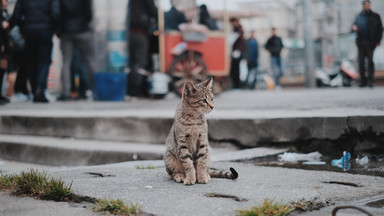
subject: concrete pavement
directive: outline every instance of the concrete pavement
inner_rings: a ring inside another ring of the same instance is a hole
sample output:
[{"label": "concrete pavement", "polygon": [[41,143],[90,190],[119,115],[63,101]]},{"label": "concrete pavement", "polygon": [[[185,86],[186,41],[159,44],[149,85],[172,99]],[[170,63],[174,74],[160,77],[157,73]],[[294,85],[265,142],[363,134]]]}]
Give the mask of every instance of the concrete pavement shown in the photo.
[{"label": "concrete pavement", "polygon": [[[235,215],[237,210],[260,204],[267,198],[286,203],[293,202],[303,199],[324,207],[319,211],[302,213],[306,215],[329,215],[334,205],[348,204],[359,205],[377,215],[384,215],[384,208],[370,208],[365,204],[375,199],[384,199],[384,178],[380,177],[321,171],[312,171],[267,167],[259,167],[248,164],[229,162],[239,157],[260,157],[270,154],[262,149],[235,151],[244,146],[253,147],[270,143],[275,144],[290,142],[305,142],[309,140],[319,140],[323,143],[328,140],[339,140],[350,134],[353,139],[376,146],[382,146],[384,133],[384,88],[379,87],[372,89],[343,88],[339,89],[285,90],[279,92],[259,91],[229,91],[215,97],[215,110],[208,115],[210,137],[214,147],[232,149],[219,151],[214,158],[213,167],[227,169],[232,165],[239,173],[239,179],[234,181],[222,179],[214,179],[207,185],[199,184],[187,187],[170,180],[165,171],[162,161],[138,161],[92,166],[65,167],[56,165],[52,166],[29,164],[45,154],[34,155],[35,159],[21,165],[11,165],[15,162],[5,161],[0,169],[9,172],[18,172],[29,167],[37,167],[44,170],[54,177],[61,178],[68,183],[73,182],[73,192],[79,195],[97,198],[108,198],[121,199],[128,204],[137,203],[142,206],[145,212],[158,215]],[[164,139],[171,125],[175,109],[179,101],[175,96],[169,95],[163,100],[132,100],[120,103],[96,102],[73,102],[44,104],[21,103],[10,104],[0,107],[0,139],[1,153],[9,156],[9,146],[21,145],[25,147],[48,149],[62,153],[66,150],[81,152],[94,148],[99,152],[113,152],[144,154],[146,148],[158,154],[162,151]],[[0,215],[93,215],[87,203],[80,204],[60,203],[12,197],[5,193],[0,193]],[[232,199],[206,197],[207,192],[235,196],[248,201],[239,202]],[[21,160],[36,151],[26,150],[15,154]],[[137,164],[155,166],[155,169],[147,170],[135,169]],[[354,187],[340,184],[336,182],[350,182],[362,187]],[[109,177],[98,177],[87,173],[96,172]],[[75,161],[72,153],[65,154],[70,161]],[[353,211],[339,215],[354,215]],[[110,155],[105,158],[117,158],[117,155]],[[74,165],[90,163],[82,162]]]},{"label": "concrete pavement", "polygon": [[[239,163],[219,162],[214,162],[212,167],[226,169],[231,166],[239,172],[238,180],[214,179],[209,184],[199,184],[188,186],[172,181],[167,175],[161,161],[149,161],[145,162],[126,162],[122,163],[96,166],[51,168],[45,170],[52,176],[63,179],[68,185],[73,181],[72,191],[79,196],[89,196],[95,198],[104,198],[121,199],[127,204],[133,203],[139,204],[146,213],[158,215],[195,215],[199,216],[210,215],[237,215],[237,210],[247,209],[255,205],[260,205],[264,199],[271,199],[284,203],[298,202],[302,199],[312,202],[313,206],[325,208],[324,210],[301,213],[305,215],[329,215],[334,206],[352,203],[365,209],[376,215],[384,215],[384,209],[367,207],[366,203],[379,199],[384,199],[384,178],[371,176],[355,175],[343,173],[311,171],[268,167],[259,167],[248,164]],[[43,201],[38,201],[28,198],[17,198],[1,192],[0,197],[0,215],[92,215],[90,203],[70,203]],[[238,197],[241,201],[228,198],[207,197],[209,193]],[[135,167],[138,163],[144,165],[150,164],[156,167],[155,169],[136,169]],[[345,182],[354,183],[360,187],[354,187],[331,182]],[[88,173],[99,173],[106,177],[95,176]],[[340,215],[360,215],[350,211],[349,213]],[[299,211],[292,215],[299,215]]]}]

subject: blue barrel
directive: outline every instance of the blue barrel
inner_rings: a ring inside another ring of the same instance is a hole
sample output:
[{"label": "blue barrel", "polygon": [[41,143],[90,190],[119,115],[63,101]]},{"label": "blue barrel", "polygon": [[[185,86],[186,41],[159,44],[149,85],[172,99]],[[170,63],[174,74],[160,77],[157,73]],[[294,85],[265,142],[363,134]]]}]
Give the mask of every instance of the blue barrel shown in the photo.
[{"label": "blue barrel", "polygon": [[127,77],[126,73],[95,73],[94,76],[94,89],[93,94],[94,100],[107,101],[124,101],[125,93],[126,93]]}]

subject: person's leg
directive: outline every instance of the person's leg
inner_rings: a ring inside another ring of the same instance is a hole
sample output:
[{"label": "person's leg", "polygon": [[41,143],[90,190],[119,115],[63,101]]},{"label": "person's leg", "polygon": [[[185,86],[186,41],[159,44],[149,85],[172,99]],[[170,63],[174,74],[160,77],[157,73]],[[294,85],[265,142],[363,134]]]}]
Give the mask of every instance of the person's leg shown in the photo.
[{"label": "person's leg", "polygon": [[251,85],[251,89],[255,89],[256,88],[257,78],[258,69],[257,66],[254,66],[252,69],[253,81]]},{"label": "person's leg", "polygon": [[34,98],[34,102],[48,102],[48,101],[45,96],[45,90],[47,89],[47,85],[50,63],[51,65],[51,57],[53,45],[52,39],[53,35],[52,32],[48,31],[41,31],[40,30],[39,35],[40,33],[38,43],[39,47],[37,52],[38,60],[38,78],[36,94],[37,98]]},{"label": "person's leg", "polygon": [[79,92],[78,98],[81,99],[86,99],[86,92],[88,89],[88,77],[86,73],[86,68],[81,59],[81,57],[80,53],[76,48],[73,53],[73,56],[71,66],[71,73],[77,74],[79,79],[78,94]]},{"label": "person's leg", "polygon": [[25,55],[25,50],[21,50],[14,54],[14,60],[16,65],[17,71],[17,75],[14,88],[14,92],[17,93],[21,93],[27,96],[29,95],[29,91],[27,85],[27,73],[24,61]]},{"label": "person's leg", "polygon": [[76,86],[76,75],[78,75],[78,72],[76,66],[74,65],[76,60],[76,50],[74,50],[73,53],[70,66],[70,77],[71,89],[70,87],[71,94],[74,93],[78,92],[78,86]]},{"label": "person's leg", "polygon": [[358,44],[358,62],[359,66],[360,80],[360,87],[364,87],[367,83],[365,73],[365,50],[363,45]]},{"label": "person's leg", "polygon": [[249,63],[247,63],[247,73],[246,78],[244,82],[244,84],[246,87],[250,86],[249,83],[249,77],[251,76],[252,70],[252,65]]},{"label": "person's leg", "polygon": [[24,60],[26,72],[26,75],[28,79],[31,86],[32,93],[35,98],[36,95],[37,86],[38,72],[38,55],[37,57],[38,44],[37,42],[38,38],[35,32],[33,31],[26,31],[24,32],[25,42],[25,53]]},{"label": "person's leg", "polygon": [[368,68],[368,85],[371,87],[375,86],[374,85],[374,75],[375,69],[373,59],[373,54],[376,46],[374,45],[369,47],[368,48],[367,52]]},{"label": "person's leg", "polygon": [[96,68],[96,64],[94,56],[94,50],[92,40],[93,42],[93,37],[92,32],[88,32],[79,34],[75,36],[75,45],[79,52],[82,60],[85,65],[86,65],[86,69],[88,76],[88,85],[89,89],[93,90],[94,84],[94,75]]},{"label": "person's leg", "polygon": [[233,84],[233,88],[236,89],[240,88],[240,81],[239,72],[240,62],[241,58],[232,58],[231,65],[231,73]]},{"label": "person's leg", "polygon": [[278,83],[280,87],[280,79],[283,75],[282,62],[282,60],[280,56],[279,57],[278,55],[277,60],[278,74],[276,80],[277,78],[278,82]]},{"label": "person's leg", "polygon": [[271,56],[271,66],[274,78],[275,84],[275,86],[280,86],[279,79],[279,75],[278,77],[279,71],[277,60],[277,57],[275,56]]},{"label": "person's leg", "polygon": [[133,96],[146,97],[148,94],[146,84],[145,86],[146,80],[146,76],[138,73],[138,69],[144,69],[147,65],[148,45],[148,39],[147,35],[142,34],[138,33],[132,33],[130,36],[130,53],[131,53],[130,57],[131,71],[128,76],[128,95]]},{"label": "person's leg", "polygon": [[71,86],[71,72],[70,70],[72,57],[73,55],[73,44],[72,39],[70,35],[65,34],[61,36],[60,45],[62,53],[62,57],[63,61],[62,62],[61,81],[62,87],[61,94],[58,100],[69,100],[70,98]]},{"label": "person's leg", "polygon": [[0,104],[8,103],[9,101],[9,99],[3,96],[2,92],[3,88],[4,75],[6,74],[6,70],[2,68],[0,68]]}]

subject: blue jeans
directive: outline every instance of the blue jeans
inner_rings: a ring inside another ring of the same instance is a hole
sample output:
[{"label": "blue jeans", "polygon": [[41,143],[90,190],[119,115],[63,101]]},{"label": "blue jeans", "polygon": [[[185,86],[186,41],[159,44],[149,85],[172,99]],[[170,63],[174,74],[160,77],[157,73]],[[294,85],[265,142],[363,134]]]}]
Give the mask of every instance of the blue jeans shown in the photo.
[{"label": "blue jeans", "polygon": [[[85,95],[88,88],[88,79],[86,71],[86,68],[81,58],[81,55],[79,51],[80,50],[74,49],[71,64],[71,91],[74,92],[78,92],[80,96],[81,95]],[[76,87],[75,78],[77,74],[79,78],[79,83],[78,90]]]},{"label": "blue jeans", "polygon": [[[248,71],[245,82],[245,85],[249,85],[249,86],[251,89],[255,89],[256,88],[257,78],[257,64],[251,64],[247,63]],[[252,79],[250,84],[249,83],[249,79],[250,77],[254,79],[253,80]]]},{"label": "blue jeans", "polygon": [[273,73],[275,80],[275,84],[276,86],[280,86],[280,78],[283,76],[282,61],[280,56],[271,56],[271,65]]}]

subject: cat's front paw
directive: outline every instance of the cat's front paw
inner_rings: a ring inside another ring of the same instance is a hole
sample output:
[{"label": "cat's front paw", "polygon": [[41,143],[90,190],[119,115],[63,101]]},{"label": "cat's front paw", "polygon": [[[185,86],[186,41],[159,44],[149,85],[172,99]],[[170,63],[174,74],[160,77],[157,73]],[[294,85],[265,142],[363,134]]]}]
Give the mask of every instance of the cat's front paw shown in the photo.
[{"label": "cat's front paw", "polygon": [[186,185],[192,185],[196,183],[196,178],[187,178],[189,177],[185,178],[183,182],[185,186]]},{"label": "cat's front paw", "polygon": [[205,175],[198,176],[197,181],[199,181],[197,182],[201,184],[205,184],[209,183],[210,179],[211,181],[211,178],[209,174],[203,174]]},{"label": "cat's front paw", "polygon": [[173,179],[177,182],[180,183],[184,181],[185,177],[183,174],[179,173],[173,175]]}]

